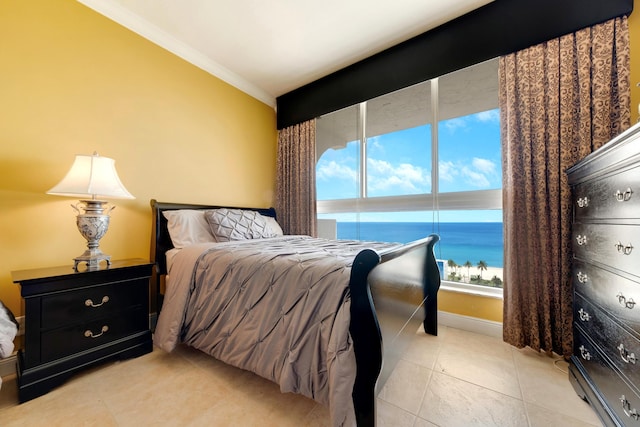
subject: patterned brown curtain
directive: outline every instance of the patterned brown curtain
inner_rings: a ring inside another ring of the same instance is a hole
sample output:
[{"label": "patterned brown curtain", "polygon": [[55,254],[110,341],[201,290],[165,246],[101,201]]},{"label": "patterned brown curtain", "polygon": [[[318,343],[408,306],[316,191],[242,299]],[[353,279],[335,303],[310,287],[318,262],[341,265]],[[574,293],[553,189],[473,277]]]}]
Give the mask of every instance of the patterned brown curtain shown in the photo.
[{"label": "patterned brown curtain", "polygon": [[317,236],[315,171],[316,157],[315,135],[316,129],[315,119],[279,130],[278,139],[276,197],[276,205],[278,220],[286,234],[297,234]]},{"label": "patterned brown curtain", "polygon": [[541,44],[501,58],[499,62],[499,99],[501,111],[501,132],[503,151],[503,197],[505,268],[503,337],[505,341],[515,346],[555,352],[568,357],[572,352],[571,239],[570,222],[572,213],[571,198],[565,170],[630,126],[630,67],[627,17],[621,17]]}]

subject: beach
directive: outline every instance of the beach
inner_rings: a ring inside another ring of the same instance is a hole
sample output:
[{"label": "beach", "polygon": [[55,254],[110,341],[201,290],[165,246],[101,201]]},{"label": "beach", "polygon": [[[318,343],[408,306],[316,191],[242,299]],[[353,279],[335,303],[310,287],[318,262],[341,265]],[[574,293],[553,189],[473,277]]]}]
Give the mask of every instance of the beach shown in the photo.
[{"label": "beach", "polygon": [[[480,276],[485,280],[489,280],[496,276],[502,280],[503,280],[503,268],[495,267],[488,266],[481,274],[480,269],[476,266],[472,266],[467,269],[467,267],[462,266],[455,268],[457,275],[462,276],[462,282],[468,283],[470,276]],[[444,265],[445,272],[444,273],[445,281],[449,276],[452,270],[447,264],[445,260]]]}]

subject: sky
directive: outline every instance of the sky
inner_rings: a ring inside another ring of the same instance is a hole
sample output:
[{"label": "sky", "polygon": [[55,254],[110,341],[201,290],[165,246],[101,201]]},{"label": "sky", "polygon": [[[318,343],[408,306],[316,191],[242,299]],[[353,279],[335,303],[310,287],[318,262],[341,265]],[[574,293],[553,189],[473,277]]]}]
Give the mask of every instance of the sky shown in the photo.
[{"label": "sky", "polygon": [[[438,163],[440,192],[470,191],[502,188],[499,116],[499,110],[495,109],[467,116],[441,121],[439,127]],[[369,197],[431,193],[431,129],[429,124],[369,138],[367,142],[367,185]],[[326,151],[318,161],[316,169],[317,196],[319,200],[343,199],[358,197],[358,142],[351,142],[343,149]],[[502,211],[441,211],[438,218],[442,222],[463,222],[502,221]],[[360,221],[431,221],[433,213],[406,213],[361,214]],[[318,217],[328,217],[351,221],[355,220],[353,215],[348,216],[332,214]]]}]

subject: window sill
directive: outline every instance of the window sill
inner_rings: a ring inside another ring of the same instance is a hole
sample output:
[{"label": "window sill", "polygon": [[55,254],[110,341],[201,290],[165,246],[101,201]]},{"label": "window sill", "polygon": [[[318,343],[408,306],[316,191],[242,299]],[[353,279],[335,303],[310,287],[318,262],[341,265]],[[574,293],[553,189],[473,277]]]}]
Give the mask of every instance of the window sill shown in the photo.
[{"label": "window sill", "polygon": [[463,283],[457,282],[452,282],[443,280],[440,289],[448,291],[453,292],[468,294],[497,299],[503,299],[503,289]]}]

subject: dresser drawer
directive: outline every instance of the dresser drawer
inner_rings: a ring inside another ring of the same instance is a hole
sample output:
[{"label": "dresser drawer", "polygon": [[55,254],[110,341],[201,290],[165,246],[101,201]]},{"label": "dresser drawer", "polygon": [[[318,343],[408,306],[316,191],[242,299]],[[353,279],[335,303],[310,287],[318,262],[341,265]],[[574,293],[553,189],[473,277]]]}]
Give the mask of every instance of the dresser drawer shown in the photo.
[{"label": "dresser drawer", "polygon": [[601,350],[611,362],[631,384],[640,385],[640,340],[616,323],[599,309],[587,301],[577,293],[574,293],[574,322],[579,325],[582,329],[600,345]]},{"label": "dresser drawer", "polygon": [[574,289],[589,300],[636,331],[640,331],[640,283],[578,260],[574,260],[572,269]]},{"label": "dresser drawer", "polygon": [[89,322],[67,326],[41,333],[41,363],[47,362],[90,349],[121,339],[137,332],[148,330],[148,316],[143,309],[134,309],[120,312],[115,316]]},{"label": "dresser drawer", "polygon": [[574,187],[574,209],[576,221],[587,218],[598,218],[602,219],[613,218],[639,218],[640,202],[640,188],[638,184],[638,176],[640,176],[640,166],[599,179],[579,184]]},{"label": "dresser drawer", "polygon": [[57,328],[65,325],[76,324],[107,316],[112,316],[119,311],[132,307],[141,306],[147,304],[148,292],[148,278],[106,284],[61,292],[42,297],[42,307],[41,328],[46,330]]},{"label": "dresser drawer", "polygon": [[573,229],[572,240],[574,256],[583,260],[590,260],[622,270],[640,277],[640,225],[636,225],[575,223]]},{"label": "dresser drawer", "polygon": [[631,426],[640,426],[640,397],[630,387],[614,368],[608,362],[606,356],[604,356],[597,345],[593,343],[579,327],[575,327],[574,332],[574,356],[573,360],[582,365],[587,372],[592,381],[597,385],[598,390],[605,398],[609,404],[610,408],[624,425]]}]

